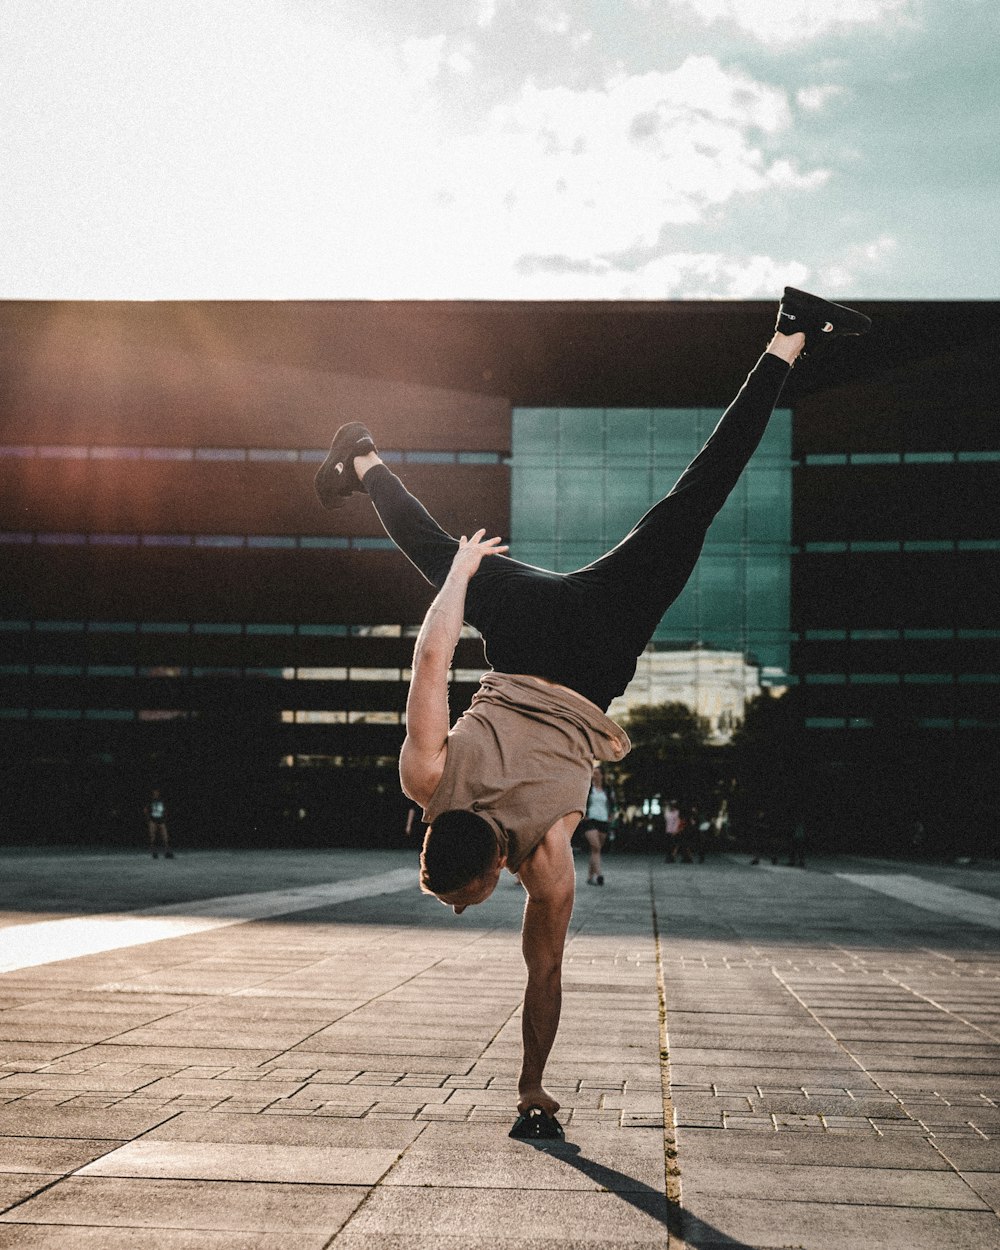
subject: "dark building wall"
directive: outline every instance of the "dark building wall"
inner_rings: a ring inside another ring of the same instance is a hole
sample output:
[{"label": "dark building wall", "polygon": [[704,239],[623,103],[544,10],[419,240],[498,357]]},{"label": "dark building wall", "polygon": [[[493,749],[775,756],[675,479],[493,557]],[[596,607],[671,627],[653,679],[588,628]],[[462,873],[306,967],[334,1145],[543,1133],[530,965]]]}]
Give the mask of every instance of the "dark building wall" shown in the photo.
[{"label": "dark building wall", "polygon": [[[393,551],[364,499],[328,515],[312,500],[310,480],[335,425],[352,418],[369,421],[396,469],[447,528],[509,534],[510,406],[617,408],[715,407],[729,401],[767,338],[775,310],[763,302],[658,304],[523,303],[53,304],[0,304],[0,530],[4,531],[0,698],[8,784],[30,775],[30,760],[112,758],[160,772],[172,758],[189,771],[224,726],[234,760],[241,740],[267,756],[394,756],[402,726],[356,719],[369,712],[401,712],[413,633],[431,598],[430,587]],[[858,770],[863,760],[932,779],[911,797],[953,812],[995,798],[1000,599],[993,503],[1000,483],[996,358],[1000,305],[993,303],[871,303],[872,336],[792,373],[781,402],[794,411],[792,658],[802,718],[822,757],[843,770],[818,781],[871,805]],[[481,645],[469,639],[455,661],[468,678],[481,662]],[[347,669],[343,677],[286,679],[278,671]],[[289,712],[337,713],[342,721],[281,720]],[[456,709],[468,701],[474,685],[463,679],[454,689]],[[357,627],[397,625],[397,636],[373,636]],[[179,711],[197,716],[178,722],[149,717]]]},{"label": "dark building wall", "polygon": [[883,843],[979,853],[996,848],[1000,795],[996,768],[1000,752],[1000,517],[994,505],[1000,494],[1000,438],[994,417],[1000,398],[995,332],[972,347],[959,346],[885,371],[862,384],[841,385],[801,398],[795,412],[793,619],[793,656],[801,715],[816,746],[820,791],[826,786],[826,817],[847,836],[851,828],[872,828]]}]

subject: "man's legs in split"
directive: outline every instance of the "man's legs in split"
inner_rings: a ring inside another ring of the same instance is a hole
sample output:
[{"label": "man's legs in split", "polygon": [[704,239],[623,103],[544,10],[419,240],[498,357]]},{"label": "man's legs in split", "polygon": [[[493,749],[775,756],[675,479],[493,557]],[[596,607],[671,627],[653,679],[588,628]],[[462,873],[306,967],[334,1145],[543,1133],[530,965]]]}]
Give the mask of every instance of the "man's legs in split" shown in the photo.
[{"label": "man's legs in split", "polygon": [[[483,634],[488,662],[499,671],[531,674],[567,685],[605,709],[632,677],[637,660],[664,613],[684,587],[699,556],[709,526],[736,483],[761,438],[792,364],[804,349],[810,351],[826,337],[864,333],[870,323],[863,315],[786,287],[777,324],[803,326],[805,333],[777,332],[707,443],[665,498],[651,508],[614,550],[577,572],[559,575],[498,554],[481,564],[468,586],[465,619]],[[368,492],[391,539],[433,586],[442,586],[459,543],[443,530],[376,455],[369,435],[362,453],[348,459],[355,486]],[[342,468],[333,452],[319,474]]]},{"label": "man's legs in split", "polygon": [[[636,660],[668,606],[682,590],[696,562],[709,525],[731,491],[760,440],[791,365],[804,344],[804,335],[776,335],[707,443],[670,492],[641,519],[621,543],[594,563],[572,574],[551,573],[499,554],[483,562],[470,582],[466,598],[466,620],[483,634],[488,661],[499,671],[534,674],[570,686],[604,708],[632,676]],[[353,468],[393,542],[435,588],[441,588],[459,546],[372,450],[353,458]]]}]

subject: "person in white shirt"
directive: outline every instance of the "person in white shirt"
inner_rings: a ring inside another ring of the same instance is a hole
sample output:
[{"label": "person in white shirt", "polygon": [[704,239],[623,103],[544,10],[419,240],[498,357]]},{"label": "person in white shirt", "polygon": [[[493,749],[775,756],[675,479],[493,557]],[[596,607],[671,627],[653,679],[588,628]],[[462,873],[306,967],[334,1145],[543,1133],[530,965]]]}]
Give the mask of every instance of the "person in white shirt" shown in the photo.
[{"label": "person in white shirt", "polygon": [[595,765],[585,815],[578,828],[583,836],[589,851],[587,885],[604,886],[604,879],[601,858],[601,854],[608,837],[613,807],[611,793],[605,785],[602,770]]}]

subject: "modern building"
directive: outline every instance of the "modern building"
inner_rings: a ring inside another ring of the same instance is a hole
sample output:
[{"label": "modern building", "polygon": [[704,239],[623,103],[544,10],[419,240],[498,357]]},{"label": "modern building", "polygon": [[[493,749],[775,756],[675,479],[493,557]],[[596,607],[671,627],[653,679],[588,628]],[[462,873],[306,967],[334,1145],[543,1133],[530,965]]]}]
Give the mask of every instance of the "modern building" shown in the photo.
[{"label": "modern building", "polygon": [[[394,782],[412,643],[431,591],[390,545],[364,499],[327,514],[313,500],[309,481],[337,423],[355,417],[371,423],[384,455],[447,528],[511,534],[513,555],[552,567],[572,568],[614,543],[671,482],[730,399],[768,336],[774,305],[759,303],[489,303],[79,304],[13,302],[0,305],[0,735],[4,741],[0,836],[64,839],[118,825],[126,838],[143,791],[156,779],[174,786],[191,837],[274,838],[276,828],[317,838],[361,836],[400,817]],[[871,816],[876,792],[903,808],[996,826],[1000,732],[1000,534],[990,506],[1000,484],[996,353],[1000,304],[866,304],[877,325],[869,339],[793,373],[762,449],[714,528],[696,576],[664,621],[636,679],[635,696],[662,689],[653,672],[695,670],[700,699],[716,688],[789,690],[837,816],[853,826]],[[470,698],[483,663],[481,644],[472,636],[460,643],[452,702],[456,713]],[[717,703],[719,723],[729,724],[731,703]]]}]

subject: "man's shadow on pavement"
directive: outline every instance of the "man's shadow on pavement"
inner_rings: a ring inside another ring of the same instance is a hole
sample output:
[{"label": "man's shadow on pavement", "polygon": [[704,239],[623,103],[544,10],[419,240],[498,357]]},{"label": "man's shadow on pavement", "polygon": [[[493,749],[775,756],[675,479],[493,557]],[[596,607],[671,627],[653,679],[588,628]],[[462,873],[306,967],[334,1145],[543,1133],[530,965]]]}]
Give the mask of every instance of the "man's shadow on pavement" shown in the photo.
[{"label": "man's shadow on pavement", "polygon": [[755,1250],[754,1246],[733,1237],[682,1210],[678,1204],[669,1201],[663,1192],[582,1154],[578,1145],[568,1141],[527,1139],[522,1144],[558,1158],[579,1171],[606,1191],[610,1192],[663,1225],[673,1237],[682,1238],[692,1250]]}]

